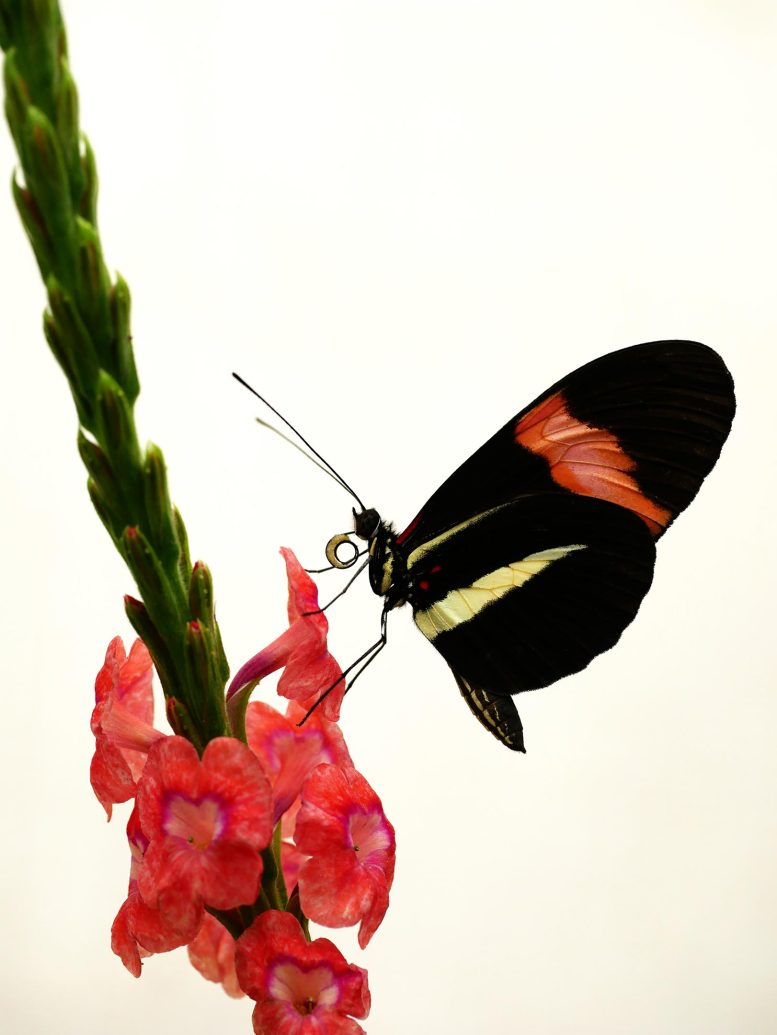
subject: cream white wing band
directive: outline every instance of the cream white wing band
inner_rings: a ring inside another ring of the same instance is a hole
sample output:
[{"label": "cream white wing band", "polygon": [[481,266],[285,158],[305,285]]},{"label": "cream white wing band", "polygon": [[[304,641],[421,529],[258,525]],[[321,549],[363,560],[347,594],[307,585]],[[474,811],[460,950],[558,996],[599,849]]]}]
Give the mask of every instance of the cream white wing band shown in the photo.
[{"label": "cream white wing band", "polygon": [[429,607],[414,614],[414,620],[421,631],[429,640],[434,640],[439,633],[453,629],[460,624],[471,619],[485,607],[499,599],[510,591],[521,586],[553,562],[562,558],[572,552],[585,549],[585,544],[574,544],[540,551],[496,570],[478,579],[469,586],[453,590]]},{"label": "cream white wing band", "polygon": [[424,556],[464,529],[472,526],[512,504],[506,503],[482,512],[467,520],[458,524],[430,540],[423,543],[409,554],[406,564],[409,573]]}]

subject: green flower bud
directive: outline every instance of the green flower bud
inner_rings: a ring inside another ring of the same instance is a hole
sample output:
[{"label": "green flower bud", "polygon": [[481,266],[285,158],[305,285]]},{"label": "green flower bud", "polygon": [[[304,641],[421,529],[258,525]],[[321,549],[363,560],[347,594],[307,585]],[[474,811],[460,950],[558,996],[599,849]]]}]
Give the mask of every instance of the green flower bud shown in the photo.
[{"label": "green flower bud", "polygon": [[52,352],[67,378],[77,410],[80,424],[88,429],[92,429],[94,424],[91,399],[84,395],[78,387],[77,373],[72,364],[70,352],[65,346],[55,320],[50,312],[44,310],[43,319],[44,334]]},{"label": "green flower bud", "polygon": [[167,697],[166,702],[166,713],[169,724],[176,734],[185,737],[191,741],[201,756],[204,748],[193,721],[187,710],[180,700],[174,697]]},{"label": "green flower bud", "polygon": [[224,650],[219,627],[216,621],[212,577],[209,569],[201,560],[194,565],[189,583],[189,606],[192,617],[204,623],[209,631],[212,644],[212,655],[211,662],[216,680],[223,686],[229,677],[229,667]]},{"label": "green flower bud", "polygon": [[187,698],[192,715],[197,717],[197,725],[205,741],[224,734],[226,729],[226,715],[223,694],[223,683],[219,678],[214,639],[210,630],[203,622],[193,621],[187,623],[184,645],[184,660],[189,692]]},{"label": "green flower bud", "polygon": [[110,279],[102,257],[99,237],[95,227],[82,218],[78,216],[75,221],[78,241],[78,283],[79,305],[94,336],[95,344],[103,366],[121,383],[120,373],[116,370],[111,351],[111,343],[113,336],[109,302],[111,287]]},{"label": "green flower bud", "polygon": [[180,512],[174,505],[173,510],[173,516],[180,553],[179,558],[179,570],[183,585],[187,584],[191,574],[192,566],[190,556],[188,541],[188,535]]},{"label": "green flower bud", "polygon": [[97,216],[96,211],[98,188],[98,180],[94,153],[86,136],[81,134],[82,147],[80,155],[81,175],[83,186],[81,195],[78,201],[78,214],[93,226],[97,226]]},{"label": "green flower bud", "polygon": [[[99,377],[100,370],[92,339],[72,299],[53,275],[47,279],[48,299],[53,320],[44,322],[44,330],[48,322],[47,340],[50,333],[56,338],[56,345],[49,340],[52,349],[59,360],[79,399],[84,400],[90,411]],[[65,360],[60,359],[58,349],[64,354]]]},{"label": "green flower bud", "polygon": [[29,189],[19,184],[14,176],[11,184],[14,200],[23,226],[31,245],[42,277],[44,281],[48,278],[55,261],[55,253],[42,215]]},{"label": "green flower bud", "polygon": [[57,0],[25,0],[19,6],[20,21],[21,25],[19,33],[20,38],[27,40],[42,40],[48,53],[47,57],[66,53],[66,44],[61,16]]},{"label": "green flower bud", "polygon": [[147,609],[143,603],[130,595],[125,595],[124,600],[126,614],[137,634],[143,641],[151,655],[165,695],[169,698],[173,697],[181,691],[174,677],[175,669],[168,647],[151,619]]},{"label": "green flower bud", "polygon": [[103,370],[99,370],[96,395],[97,403],[97,419],[99,431],[97,437],[116,469],[132,473],[134,484],[127,486],[128,495],[138,497],[142,491],[140,484],[141,459],[131,407],[120,387],[112,377]]},{"label": "green flower bud", "polygon": [[113,369],[117,371],[117,377],[129,401],[133,403],[139,393],[139,383],[135,366],[130,330],[130,294],[128,286],[119,273],[110,291],[109,300],[112,328]]},{"label": "green flower bud", "polygon": [[4,67],[5,108],[6,116],[14,141],[20,156],[24,160],[23,145],[23,130],[26,120],[27,111],[31,103],[29,89],[18,68],[17,55],[16,50],[11,50],[6,57]]},{"label": "green flower bud", "polygon": [[83,433],[79,431],[77,441],[79,453],[91,479],[106,498],[117,501],[121,499],[121,490],[107,457],[99,445],[89,440]]},{"label": "green flower bud", "polygon": [[214,626],[215,618],[213,599],[213,585],[211,573],[206,565],[199,560],[194,566],[189,585],[189,608],[192,618],[203,622],[210,627]]},{"label": "green flower bud", "polygon": [[63,153],[70,180],[70,191],[73,202],[77,204],[83,191],[81,162],[79,151],[79,109],[77,91],[66,58],[62,57],[60,61],[60,75],[59,88],[56,95],[56,129]]},{"label": "green flower bud", "polygon": [[195,621],[187,622],[184,651],[187,671],[189,676],[188,683],[196,692],[198,704],[206,697],[211,681],[210,650],[209,639],[206,626],[202,623]]},{"label": "green flower bud", "polygon": [[114,508],[108,498],[105,497],[97,483],[90,477],[87,481],[87,489],[94,508],[107,531],[114,541],[118,543],[124,523],[119,512]]},{"label": "green flower bud", "polygon": [[[146,603],[152,614],[169,617],[171,624],[174,620],[173,616],[179,613],[185,604],[181,587],[171,585],[159,560],[145,535],[136,526],[124,528],[120,542],[122,552]],[[162,628],[162,634],[168,631]]]},{"label": "green flower bud", "polygon": [[161,450],[151,442],[147,447],[143,466],[144,470],[143,487],[146,513],[149,521],[149,535],[162,562],[166,565],[177,562],[180,552],[168,489],[165,463]]},{"label": "green flower bud", "polygon": [[69,183],[61,149],[51,122],[42,111],[35,107],[28,107],[23,132],[23,149],[25,178],[43,218],[48,236],[56,256],[54,270],[66,283],[72,280],[72,256],[75,251],[75,226],[70,199]]}]

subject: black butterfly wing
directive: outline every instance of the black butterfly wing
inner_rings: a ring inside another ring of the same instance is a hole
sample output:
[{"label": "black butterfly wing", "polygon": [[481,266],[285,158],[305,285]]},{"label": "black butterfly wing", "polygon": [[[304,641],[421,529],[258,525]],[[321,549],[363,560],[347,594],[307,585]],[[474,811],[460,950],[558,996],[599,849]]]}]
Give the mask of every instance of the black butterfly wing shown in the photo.
[{"label": "black butterfly wing", "polygon": [[657,539],[695,496],[703,480],[714,465],[729,432],[735,409],[733,381],[720,356],[705,345],[687,341],[662,341],[633,346],[594,360],[559,381],[513,418],[467,460],[439,488],[397,540],[399,547],[408,552],[449,528],[526,493],[551,491],[595,497],[636,512]]},{"label": "black butterfly wing", "polygon": [[656,547],[646,524],[628,510],[602,500],[559,492],[526,495],[476,516],[418,546],[406,556],[414,622],[450,665],[468,705],[482,724],[512,749],[523,750],[520,721],[509,696],[548,685],[587,666],[594,657],[613,646],[634,617],[651,583]]}]

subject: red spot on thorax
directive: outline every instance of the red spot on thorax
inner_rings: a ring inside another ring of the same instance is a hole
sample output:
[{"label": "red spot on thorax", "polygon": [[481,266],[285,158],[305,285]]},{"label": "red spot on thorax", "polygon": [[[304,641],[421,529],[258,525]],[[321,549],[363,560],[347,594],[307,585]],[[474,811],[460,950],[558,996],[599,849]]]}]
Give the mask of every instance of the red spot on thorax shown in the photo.
[{"label": "red spot on thorax", "polygon": [[419,513],[405,530],[397,536],[396,542],[400,545],[404,543],[405,541],[419,525],[423,513]]},{"label": "red spot on thorax", "polygon": [[518,421],[515,427],[515,440],[525,448],[547,460],[551,476],[558,485],[575,492],[612,502],[631,510],[643,520],[654,535],[660,535],[671,521],[672,513],[646,497],[635,479],[626,473],[635,469],[636,463],[622,448],[616,436],[610,431],[585,424],[570,414],[563,393],[559,392],[548,398]]}]

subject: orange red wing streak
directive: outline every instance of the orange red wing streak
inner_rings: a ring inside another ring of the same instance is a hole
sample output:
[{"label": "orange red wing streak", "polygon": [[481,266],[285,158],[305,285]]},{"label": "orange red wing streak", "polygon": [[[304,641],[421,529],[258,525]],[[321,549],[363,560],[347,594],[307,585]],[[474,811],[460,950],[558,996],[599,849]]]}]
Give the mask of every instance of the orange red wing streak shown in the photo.
[{"label": "orange red wing streak", "polygon": [[616,436],[607,430],[584,424],[569,413],[563,393],[559,391],[524,416],[515,426],[515,440],[523,447],[547,460],[551,477],[560,486],[576,493],[609,501],[632,511],[642,519],[654,535],[660,535],[672,520],[672,513],[647,497],[628,472],[635,469],[636,463],[621,447]]}]

